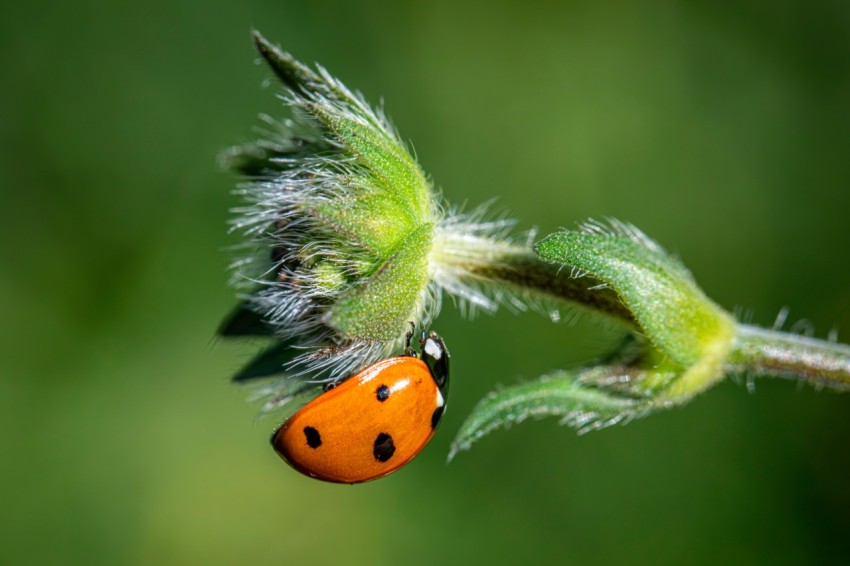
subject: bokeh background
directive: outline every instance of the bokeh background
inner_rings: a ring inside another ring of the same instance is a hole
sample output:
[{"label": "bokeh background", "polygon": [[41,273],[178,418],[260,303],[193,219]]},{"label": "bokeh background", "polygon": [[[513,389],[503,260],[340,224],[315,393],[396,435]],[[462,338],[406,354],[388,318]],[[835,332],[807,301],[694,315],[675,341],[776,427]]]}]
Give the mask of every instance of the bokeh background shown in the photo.
[{"label": "bokeh background", "polygon": [[573,2],[182,2],[4,2],[0,10],[0,427],[0,563],[117,564],[822,563],[848,557],[850,522],[850,397],[774,380],[759,382],[753,395],[742,383],[725,382],[683,408],[582,437],[550,420],[530,422],[493,435],[446,466],[449,441],[477,400],[489,390],[593,357],[612,339],[589,321],[555,326],[533,314],[462,319],[449,302],[437,324],[454,353],[451,405],[438,435],[411,466],[387,479],[354,487],[323,484],[298,476],[267,445],[274,420],[255,421],[256,408],[227,379],[257,347],[216,341],[215,326],[236,301],[226,285],[226,226],[235,178],[217,168],[217,152],[250,137],[258,112],[282,112],[251,47],[250,30],[255,27],[305,61],[318,61],[374,103],[380,100],[449,201],[474,205],[493,197],[522,224],[546,233],[589,217],[630,220],[684,259],[710,296],[748,320],[769,326],[784,305],[792,322],[805,318],[818,335],[850,326],[850,102],[850,6],[845,2]]}]

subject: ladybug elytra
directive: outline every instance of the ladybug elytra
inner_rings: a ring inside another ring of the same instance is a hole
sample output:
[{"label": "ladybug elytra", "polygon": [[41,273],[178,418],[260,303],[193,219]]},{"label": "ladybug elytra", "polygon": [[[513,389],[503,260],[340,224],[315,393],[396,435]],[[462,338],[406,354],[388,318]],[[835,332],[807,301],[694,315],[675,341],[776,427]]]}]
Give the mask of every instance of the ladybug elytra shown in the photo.
[{"label": "ladybug elytra", "polygon": [[421,358],[408,346],[404,355],[384,359],[368,366],[337,386],[326,391],[291,416],[272,436],[271,443],[280,456],[295,469],[307,475],[324,481],[350,484],[370,481],[394,472],[412,460],[432,437],[445,409],[448,390],[449,354],[441,338],[433,332],[419,341],[422,351]]}]

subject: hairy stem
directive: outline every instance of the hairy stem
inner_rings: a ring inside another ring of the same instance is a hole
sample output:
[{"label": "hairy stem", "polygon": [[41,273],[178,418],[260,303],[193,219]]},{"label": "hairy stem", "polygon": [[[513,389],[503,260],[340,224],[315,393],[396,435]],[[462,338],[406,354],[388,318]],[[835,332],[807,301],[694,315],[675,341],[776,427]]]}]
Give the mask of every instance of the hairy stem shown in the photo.
[{"label": "hairy stem", "polygon": [[727,360],[726,368],[728,373],[740,373],[757,377],[769,376],[798,379],[839,389],[850,389],[850,346],[843,344],[772,330],[768,330],[739,323],[731,352]]},{"label": "hairy stem", "polygon": [[554,298],[575,303],[583,307],[612,317],[633,325],[634,320],[632,314],[613,290],[601,284],[600,280],[590,277],[571,277],[570,271],[556,265],[542,262],[529,250],[515,246],[511,252],[500,257],[498,261],[490,265],[470,266],[470,272],[506,284],[548,295]]},{"label": "hairy stem", "polygon": [[[636,326],[634,317],[613,289],[600,284],[599,280],[589,276],[575,277],[570,267],[541,261],[530,248],[490,237],[461,236],[449,233],[441,235],[443,242],[438,246],[439,262],[445,266],[450,266],[454,278],[477,281],[485,285],[496,283],[516,290],[527,291],[567,302],[631,326]],[[733,343],[723,368],[725,374],[744,374],[756,377],[778,377],[804,380],[833,388],[850,389],[850,346],[843,344],[737,323]]]},{"label": "hairy stem", "polygon": [[547,298],[565,301],[572,305],[597,313],[629,326],[635,326],[634,316],[615,292],[597,279],[589,276],[574,277],[571,268],[542,261],[530,248],[493,238],[444,233],[437,235],[440,241],[435,244],[435,258],[447,279],[478,283],[484,287],[495,284],[520,292],[530,292]]}]

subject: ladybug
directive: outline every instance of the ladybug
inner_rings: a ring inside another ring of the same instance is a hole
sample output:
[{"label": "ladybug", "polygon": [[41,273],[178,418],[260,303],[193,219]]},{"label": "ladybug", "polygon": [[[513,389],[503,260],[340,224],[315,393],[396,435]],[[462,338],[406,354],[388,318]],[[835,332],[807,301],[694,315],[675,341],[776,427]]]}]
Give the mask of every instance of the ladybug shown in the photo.
[{"label": "ladybug", "polygon": [[407,336],[405,355],[383,359],[363,369],[339,385],[326,391],[291,416],[272,436],[271,443],[277,453],[293,468],[306,475],[328,482],[351,484],[373,480],[394,472],[412,460],[432,437],[445,409],[448,390],[449,354],[442,339],[434,332],[420,340],[421,358],[410,347],[411,331]]}]

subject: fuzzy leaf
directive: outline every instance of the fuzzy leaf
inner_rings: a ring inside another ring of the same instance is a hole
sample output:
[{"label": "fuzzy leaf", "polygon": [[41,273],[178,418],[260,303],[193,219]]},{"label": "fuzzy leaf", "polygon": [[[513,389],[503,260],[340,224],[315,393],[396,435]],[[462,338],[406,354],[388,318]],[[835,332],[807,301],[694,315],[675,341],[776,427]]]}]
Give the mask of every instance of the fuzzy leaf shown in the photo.
[{"label": "fuzzy leaf", "polygon": [[641,415],[649,409],[648,402],[642,398],[598,388],[591,384],[595,381],[603,382],[612,381],[621,382],[640,378],[638,371],[620,366],[605,366],[571,372],[564,371],[542,377],[532,382],[513,386],[492,393],[481,400],[464,422],[452,445],[449,461],[460,451],[468,450],[472,444],[495,430],[519,423],[530,417],[538,418],[559,415],[562,424],[569,424],[582,432],[612,425]]},{"label": "fuzzy leaf", "polygon": [[632,313],[648,339],[662,352],[683,367],[692,366],[708,354],[713,354],[718,342],[730,343],[734,332],[734,319],[707,298],[683,266],[646,238],[638,239],[614,234],[567,231],[549,236],[537,244],[535,250],[543,260],[574,267],[601,280],[614,289]]}]

